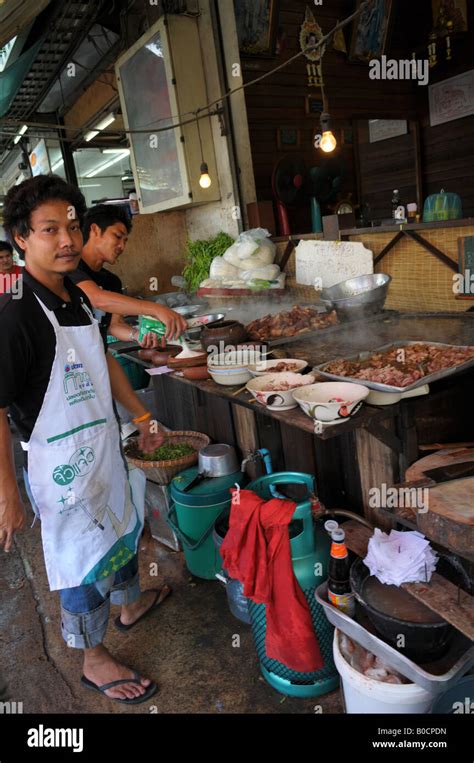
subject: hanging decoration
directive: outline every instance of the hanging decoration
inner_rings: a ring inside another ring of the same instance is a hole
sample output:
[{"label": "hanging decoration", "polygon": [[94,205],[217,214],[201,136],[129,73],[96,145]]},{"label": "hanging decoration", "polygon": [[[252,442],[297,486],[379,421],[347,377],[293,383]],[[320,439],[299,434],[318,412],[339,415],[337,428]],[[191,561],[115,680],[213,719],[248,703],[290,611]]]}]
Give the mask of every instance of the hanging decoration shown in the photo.
[{"label": "hanging decoration", "polygon": [[[433,20],[433,27],[428,39],[427,50],[430,69],[434,67],[443,60],[449,62],[453,60],[453,38],[458,39],[460,34],[468,31],[467,12],[466,0],[432,0]],[[426,54],[426,49],[419,53],[413,54],[414,58],[423,58]]]},{"label": "hanging decoration", "polygon": [[301,50],[310,63],[307,64],[308,86],[313,87],[321,87],[323,83],[320,62],[326,48],[323,44],[318,50],[311,50],[324,36],[321,28],[317,22],[311,10],[306,7],[305,19],[301,27],[299,39]]},{"label": "hanging decoration", "polygon": [[345,39],[344,34],[342,29],[340,29],[334,34],[333,41],[333,49],[340,52],[347,54],[347,48]]}]

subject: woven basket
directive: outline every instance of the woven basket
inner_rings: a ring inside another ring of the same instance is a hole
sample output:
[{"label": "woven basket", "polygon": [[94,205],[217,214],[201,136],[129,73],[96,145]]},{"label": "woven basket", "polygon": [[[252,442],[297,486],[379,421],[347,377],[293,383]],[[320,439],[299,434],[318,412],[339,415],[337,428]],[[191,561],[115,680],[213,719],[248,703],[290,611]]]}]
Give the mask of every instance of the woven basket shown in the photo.
[{"label": "woven basket", "polygon": [[[174,460],[156,461],[144,461],[127,455],[127,461],[134,466],[144,470],[147,478],[161,485],[167,485],[176,474],[193,465],[198,462],[198,451],[210,443],[209,437],[202,433],[190,431],[177,431],[166,433],[167,440],[172,444],[187,444],[194,448],[196,452],[192,454]],[[130,438],[130,442],[134,442],[138,438]]]}]

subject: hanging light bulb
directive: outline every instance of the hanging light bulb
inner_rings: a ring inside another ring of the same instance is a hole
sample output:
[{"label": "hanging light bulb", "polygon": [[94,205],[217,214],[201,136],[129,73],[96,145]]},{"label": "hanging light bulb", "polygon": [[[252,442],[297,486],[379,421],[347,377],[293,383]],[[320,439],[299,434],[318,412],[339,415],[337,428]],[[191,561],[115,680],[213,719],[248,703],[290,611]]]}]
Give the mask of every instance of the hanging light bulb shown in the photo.
[{"label": "hanging light bulb", "polygon": [[209,169],[207,164],[204,159],[203,149],[199,123],[199,119],[198,112],[196,112],[196,119],[199,139],[201,152],[201,158],[202,160],[200,170],[200,175],[199,184],[202,189],[207,189],[211,186],[212,182],[211,178],[209,174]]},{"label": "hanging light bulb", "polygon": [[203,162],[200,169],[201,175],[199,180],[199,184],[203,189],[207,189],[211,186],[212,182],[208,169],[208,165],[204,162]]},{"label": "hanging light bulb", "polygon": [[321,150],[327,153],[334,151],[337,145],[337,141],[332,131],[327,131],[323,133],[321,140],[320,145]]},{"label": "hanging light bulb", "polygon": [[331,122],[329,113],[323,112],[320,119],[321,125],[322,137],[320,143],[320,147],[323,152],[328,153],[334,151],[337,145],[337,141],[331,129]]}]

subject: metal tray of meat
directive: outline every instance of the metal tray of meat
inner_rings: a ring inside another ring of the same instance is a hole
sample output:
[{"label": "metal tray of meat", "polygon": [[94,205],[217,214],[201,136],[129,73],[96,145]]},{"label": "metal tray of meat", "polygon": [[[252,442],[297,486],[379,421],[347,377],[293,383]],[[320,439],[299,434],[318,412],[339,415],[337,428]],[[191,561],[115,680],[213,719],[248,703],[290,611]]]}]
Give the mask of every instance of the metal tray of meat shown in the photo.
[{"label": "metal tray of meat", "polygon": [[[414,662],[399,651],[378,637],[368,629],[373,627],[356,604],[356,619],[351,618],[328,602],[327,597],[327,583],[323,583],[315,591],[316,600],[323,608],[329,622],[370,652],[386,662],[390,666],[401,674],[426,690],[434,694],[444,692],[457,682],[470,668],[474,663],[474,647],[469,639],[457,630],[452,639],[447,653],[441,658],[434,662],[421,666]],[[365,628],[362,622],[368,625]]]},{"label": "metal tray of meat", "polygon": [[375,354],[396,348],[418,345],[428,345],[441,348],[459,350],[474,350],[473,346],[463,346],[433,342],[427,340],[409,341],[405,340],[398,342],[392,342],[369,351],[364,351],[354,355],[327,361],[322,364],[315,366],[313,370],[317,372],[329,380],[341,382],[353,382],[381,392],[390,392],[401,393],[413,390],[423,385],[434,382],[465,370],[474,366],[474,357],[461,364],[428,374],[417,380],[412,384],[401,387],[389,385],[355,377],[335,375],[323,370],[331,364],[340,361],[360,361],[367,360]]}]

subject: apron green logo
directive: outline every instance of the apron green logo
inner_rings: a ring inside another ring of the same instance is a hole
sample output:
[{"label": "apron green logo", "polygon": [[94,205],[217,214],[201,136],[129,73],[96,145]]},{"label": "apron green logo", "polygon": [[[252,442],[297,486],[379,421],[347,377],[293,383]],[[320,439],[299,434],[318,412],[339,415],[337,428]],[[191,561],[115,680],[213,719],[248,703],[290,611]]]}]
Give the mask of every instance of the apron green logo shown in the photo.
[{"label": "apron green logo", "polygon": [[63,386],[66,399],[71,406],[87,400],[94,399],[96,396],[93,383],[89,374],[84,368],[83,363],[74,363],[64,365],[64,371]]},{"label": "apron green logo", "polygon": [[84,446],[73,453],[68,464],[59,465],[53,469],[53,479],[58,485],[63,486],[70,484],[74,480],[76,476],[83,476],[91,470],[95,461],[95,452],[90,446]]}]

